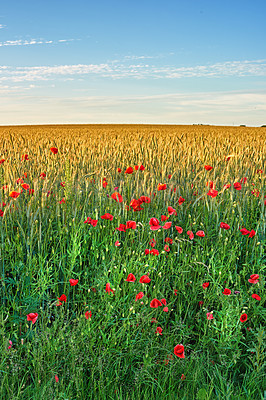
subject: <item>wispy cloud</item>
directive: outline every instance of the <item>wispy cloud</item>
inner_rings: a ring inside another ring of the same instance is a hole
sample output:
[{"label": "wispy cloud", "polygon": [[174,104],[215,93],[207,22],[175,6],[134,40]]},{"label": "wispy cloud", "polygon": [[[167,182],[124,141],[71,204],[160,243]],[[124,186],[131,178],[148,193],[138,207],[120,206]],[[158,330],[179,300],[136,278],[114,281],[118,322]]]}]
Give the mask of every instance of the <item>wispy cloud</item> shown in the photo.
[{"label": "wispy cloud", "polygon": [[0,25],[0,29],[6,28],[5,27],[5,25],[1,24]]},{"label": "wispy cloud", "polygon": [[11,46],[27,46],[31,45],[50,44],[55,44],[65,42],[70,42],[74,40],[75,39],[62,39],[57,41],[40,39],[33,39],[27,40],[19,39],[17,40],[7,40],[9,41],[0,42],[0,47]]},{"label": "wispy cloud", "polygon": [[[30,67],[15,67],[4,66],[0,67],[0,82],[8,81],[12,82],[52,80],[61,78],[64,79],[71,77],[84,77],[88,74],[105,78],[118,79],[168,79],[170,80],[184,78],[196,78],[205,77],[214,78],[225,77],[266,76],[266,59],[260,60],[233,61],[227,62],[187,67],[167,66],[158,66],[147,64],[125,64],[118,61],[98,64],[83,64]],[[33,44],[39,44],[35,39],[27,42],[28,45]],[[14,43],[13,45],[18,45],[18,43]],[[12,45],[11,41],[9,45]]]}]

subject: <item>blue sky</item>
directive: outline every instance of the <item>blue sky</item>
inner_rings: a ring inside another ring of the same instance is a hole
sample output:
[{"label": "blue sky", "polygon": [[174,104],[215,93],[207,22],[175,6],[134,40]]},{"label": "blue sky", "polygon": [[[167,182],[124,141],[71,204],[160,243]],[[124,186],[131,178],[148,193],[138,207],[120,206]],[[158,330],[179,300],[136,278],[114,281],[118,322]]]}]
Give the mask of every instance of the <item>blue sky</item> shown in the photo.
[{"label": "blue sky", "polygon": [[11,1],[1,3],[0,14],[0,125],[66,123],[135,123],[240,125],[259,126],[266,123],[266,0],[234,0],[228,1],[208,0],[136,1],[118,0],[93,2],[89,0],[58,1]]}]

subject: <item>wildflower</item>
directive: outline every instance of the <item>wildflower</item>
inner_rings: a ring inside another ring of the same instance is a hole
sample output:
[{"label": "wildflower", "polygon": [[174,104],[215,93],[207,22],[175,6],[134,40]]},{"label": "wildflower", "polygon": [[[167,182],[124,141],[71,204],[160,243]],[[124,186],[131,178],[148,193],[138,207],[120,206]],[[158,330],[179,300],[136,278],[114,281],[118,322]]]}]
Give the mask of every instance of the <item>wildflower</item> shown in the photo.
[{"label": "wildflower", "polygon": [[28,154],[24,154],[26,155],[22,155],[22,161],[24,159],[25,160],[29,160]]},{"label": "wildflower", "polygon": [[214,189],[210,189],[207,194],[207,195],[213,197],[211,198],[215,198],[218,194],[218,191]]},{"label": "wildflower", "polygon": [[144,171],[145,169],[146,168],[142,165],[140,165],[139,169],[140,171]]},{"label": "wildflower", "polygon": [[104,214],[102,217],[101,215],[101,219],[108,220],[112,221],[113,219],[113,215],[109,214],[111,213],[108,213]]},{"label": "wildflower", "polygon": [[70,285],[73,286],[77,285],[77,284],[79,280],[77,279],[69,279]]},{"label": "wildflower", "polygon": [[186,378],[184,374],[181,375],[181,380],[184,380]]},{"label": "wildflower", "polygon": [[172,175],[170,173],[168,176],[168,179],[171,179]]},{"label": "wildflower", "polygon": [[144,293],[142,292],[140,292],[136,295],[135,300],[136,301],[144,297]]},{"label": "wildflower", "polygon": [[10,350],[12,346],[12,344],[13,344],[11,340],[9,340],[9,344],[11,345],[8,346],[8,350]]},{"label": "wildflower", "polygon": [[117,230],[122,232],[126,232],[126,225],[124,224],[120,224],[118,228],[114,228]]},{"label": "wildflower", "polygon": [[130,273],[127,278],[126,281],[129,282],[135,282],[136,278],[135,277],[132,273]]},{"label": "wildflower", "polygon": [[237,190],[241,190],[242,188],[241,183],[239,182],[235,182],[234,184],[234,188]]},{"label": "wildflower", "polygon": [[226,184],[223,186],[225,190],[226,189],[227,189],[231,187],[231,184]]},{"label": "wildflower", "polygon": [[173,222],[166,222],[163,226],[162,228],[165,229],[169,229],[171,227],[172,223]]},{"label": "wildflower", "polygon": [[200,230],[201,231],[197,231],[196,234],[197,236],[201,237],[205,237],[205,235],[204,231]]},{"label": "wildflower", "polygon": [[125,172],[127,174],[132,174],[133,172],[133,168],[132,167],[128,167]]},{"label": "wildflower", "polygon": [[176,345],[174,348],[174,353],[177,357],[181,358],[185,358],[184,351],[184,346],[182,345]]},{"label": "wildflower", "polygon": [[206,282],[202,284],[203,289],[204,289],[208,288],[210,283],[208,282]]},{"label": "wildflower", "polygon": [[67,301],[67,298],[65,294],[62,294],[58,299],[61,303],[62,301],[65,302]]},{"label": "wildflower", "polygon": [[155,247],[156,243],[157,242],[153,239],[150,240],[150,245],[151,247]]},{"label": "wildflower", "polygon": [[161,215],[161,221],[164,222],[168,220],[169,218],[169,216]]},{"label": "wildflower", "polygon": [[123,201],[123,197],[118,192],[114,192],[111,196],[111,198],[115,200],[117,202],[121,203]]},{"label": "wildflower", "polygon": [[204,168],[208,171],[212,170],[214,168],[209,165],[205,165]]},{"label": "wildflower", "polygon": [[[107,182],[105,179],[102,184],[104,189],[105,188],[106,188],[108,183]],[[109,196],[110,195],[106,196],[109,197]]]},{"label": "wildflower", "polygon": [[176,229],[179,234],[181,234],[183,232],[183,228],[178,226],[175,226]]},{"label": "wildflower", "polygon": [[173,239],[172,239],[168,237],[166,238],[165,238],[164,242],[166,243],[173,244]]},{"label": "wildflower", "polygon": [[252,229],[250,232],[248,237],[251,238],[255,236],[256,232]]},{"label": "wildflower", "polygon": [[138,167],[140,166],[136,165],[134,167],[136,171],[140,168]]},{"label": "wildflower", "polygon": [[248,279],[248,282],[254,284],[258,283],[259,277],[259,275],[257,274],[252,274],[251,276],[250,274],[250,279]]},{"label": "wildflower", "polygon": [[193,232],[191,231],[187,231],[187,235],[188,234],[190,239],[193,240],[194,236]]},{"label": "wildflower", "polygon": [[240,183],[244,183],[244,185],[247,181],[247,178],[245,177],[243,178],[241,178]]},{"label": "wildflower", "polygon": [[63,198],[60,202],[59,200],[59,204],[65,203],[65,199]]},{"label": "wildflower", "polygon": [[151,218],[149,222],[150,228],[152,230],[157,230],[161,228],[161,226],[159,220],[156,218]]},{"label": "wildflower", "polygon": [[230,295],[231,294],[231,290],[227,288],[226,287],[222,293],[225,295]]},{"label": "wildflower", "polygon": [[212,320],[213,318],[213,314],[209,312],[207,314],[206,312],[207,320]]},{"label": "wildflower", "polygon": [[240,318],[240,322],[242,322],[242,323],[246,321],[247,321],[248,317],[246,313],[245,313],[241,315]]},{"label": "wildflower", "polygon": [[159,255],[159,251],[156,249],[152,249],[151,251],[150,249],[150,254],[155,255]]},{"label": "wildflower", "polygon": [[31,321],[33,325],[37,320],[38,316],[38,313],[30,313],[28,314],[27,315],[27,321]]},{"label": "wildflower", "polygon": [[150,197],[146,196],[142,196],[139,198],[139,202],[140,201],[143,203],[150,203],[151,201]]},{"label": "wildflower", "polygon": [[171,215],[175,215],[176,217],[177,213],[177,212],[173,207],[169,206],[168,209],[168,214]]},{"label": "wildflower", "polygon": [[126,229],[136,229],[136,222],[134,221],[127,221],[126,224]]},{"label": "wildflower", "polygon": [[170,252],[170,248],[167,244],[166,246],[165,244],[164,249],[166,252]]},{"label": "wildflower", "polygon": [[54,147],[51,147],[50,149],[53,154],[57,154],[58,153],[58,149]]},{"label": "wildflower", "polygon": [[220,224],[220,228],[223,229],[227,230],[231,228],[230,227],[227,223],[221,222]]},{"label": "wildflower", "polygon": [[44,179],[46,176],[46,172],[45,174],[44,172],[40,174],[40,178]]},{"label": "wildflower", "polygon": [[145,249],[145,255],[146,255],[150,254],[150,250],[149,249]]},{"label": "wildflower", "polygon": [[115,243],[115,246],[118,247],[122,244],[117,240]]},{"label": "wildflower", "polygon": [[121,168],[119,168],[117,169],[118,173],[121,173],[122,172]]},{"label": "wildflower", "polygon": [[256,294],[252,294],[252,298],[259,301],[261,300],[261,297],[260,296]]},{"label": "wildflower", "polygon": [[202,307],[204,303],[202,300],[198,302],[200,308],[201,307]]},{"label": "wildflower", "polygon": [[20,192],[13,191],[8,195],[11,197],[15,199],[20,195]]},{"label": "wildflower", "polygon": [[243,234],[241,235],[249,235],[250,234],[250,230],[249,232],[246,228],[242,228],[241,230],[240,228],[240,232]]},{"label": "wildflower", "polygon": [[157,307],[162,306],[162,304],[159,300],[155,298],[155,299],[152,300],[150,304],[150,307],[153,308],[159,308]]},{"label": "wildflower", "polygon": [[86,311],[85,313],[85,317],[86,319],[91,318],[92,314],[91,311]]},{"label": "wildflower", "polygon": [[165,184],[159,184],[157,188],[158,191],[166,190],[167,189],[167,185]]},{"label": "wildflower", "polygon": [[55,381],[58,382],[59,380],[59,379],[57,375],[55,375]]},{"label": "wildflower", "polygon": [[178,290],[176,289],[174,289],[174,293],[177,297],[177,294]]},{"label": "wildflower", "polygon": [[178,200],[179,205],[180,205],[186,200],[180,196]]},{"label": "wildflower", "polygon": [[0,165],[4,163],[5,161],[5,159],[1,159],[0,161]]},{"label": "wildflower", "polygon": [[110,284],[111,283],[107,283],[106,286],[106,287],[105,291],[109,293],[112,292],[113,293],[115,292],[111,289]]},{"label": "wildflower", "polygon": [[168,312],[168,307],[164,307],[163,310],[164,312]]},{"label": "wildflower", "polygon": [[157,327],[156,329],[156,333],[160,334],[161,336],[162,334],[162,328],[161,327]]}]

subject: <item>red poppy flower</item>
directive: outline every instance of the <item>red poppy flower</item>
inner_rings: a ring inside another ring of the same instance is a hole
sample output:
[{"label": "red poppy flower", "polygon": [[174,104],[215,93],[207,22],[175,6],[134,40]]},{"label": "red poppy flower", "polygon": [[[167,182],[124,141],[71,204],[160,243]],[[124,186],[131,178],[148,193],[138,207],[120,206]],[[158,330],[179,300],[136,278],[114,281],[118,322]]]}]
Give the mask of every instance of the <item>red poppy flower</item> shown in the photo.
[{"label": "red poppy flower", "polygon": [[134,168],[136,171],[140,168],[139,167],[138,165],[135,165]]},{"label": "red poppy flower", "polygon": [[162,306],[162,304],[159,300],[155,298],[155,299],[152,300],[150,304],[150,307],[153,308],[159,308],[157,307]]},{"label": "red poppy flower", "polygon": [[11,197],[15,199],[20,195],[20,192],[13,191],[8,195]]},{"label": "red poppy flower", "polygon": [[179,205],[180,205],[186,200],[180,196],[178,200]]},{"label": "red poppy flower", "polygon": [[150,249],[150,254],[155,255],[159,255],[159,251],[156,249],[152,249],[151,251]]},{"label": "red poppy flower", "polygon": [[109,293],[112,292],[113,293],[115,292],[111,289],[110,284],[111,283],[107,283],[106,286],[106,287],[105,291]]},{"label": "red poppy flower", "polygon": [[149,222],[150,228],[152,230],[157,230],[161,228],[161,226],[159,220],[156,218],[151,218]]},{"label": "red poppy flower", "polygon": [[247,178],[245,177],[243,179],[242,177],[240,181],[241,185],[243,183],[244,185],[247,181]]},{"label": "red poppy flower", "polygon": [[[108,183],[106,182],[108,181],[103,181],[103,185],[102,183],[104,189],[105,188],[106,188]],[[108,196],[109,198],[109,195]]]},{"label": "red poppy flower", "polygon": [[69,279],[70,285],[73,286],[77,285],[77,284],[79,280],[77,279]]},{"label": "red poppy flower", "polygon": [[176,229],[179,234],[181,234],[183,232],[183,228],[178,226],[175,226]]},{"label": "red poppy flower", "polygon": [[139,206],[142,204],[142,201],[136,199],[132,199],[130,203],[130,205],[133,209],[135,211],[140,211],[144,209]]},{"label": "red poppy flower", "polygon": [[0,161],[0,165],[4,163],[5,161],[5,159],[1,159]]},{"label": "red poppy flower", "polygon": [[184,380],[186,377],[183,373],[181,376],[181,380]]},{"label": "red poppy flower", "polygon": [[160,334],[161,336],[162,334],[162,328],[161,327],[157,327],[156,329],[156,333]]},{"label": "red poppy flower", "polygon": [[201,307],[202,307],[204,303],[203,301],[199,301],[198,303],[200,308]]},{"label": "red poppy flower", "polygon": [[91,311],[86,311],[85,313],[85,317],[86,319],[91,318],[92,314]]},{"label": "red poppy flower", "polygon": [[142,283],[149,283],[151,280],[148,275],[144,275],[140,278],[139,282]]},{"label": "red poppy flower", "polygon": [[165,238],[164,242],[166,243],[173,244],[173,239],[172,239],[168,237],[166,238]]},{"label": "red poppy flower", "polygon": [[22,161],[24,159],[25,160],[29,160],[28,155],[29,154],[24,154],[26,155],[22,155]]},{"label": "red poppy flower", "polygon": [[163,310],[164,312],[168,312],[168,307],[164,307]]},{"label": "red poppy flower", "polygon": [[177,215],[177,212],[173,207],[169,206],[168,209],[168,214],[171,215]]},{"label": "red poppy flower", "polygon": [[118,228],[114,228],[117,230],[122,232],[126,232],[126,225],[124,224],[120,224]]},{"label": "red poppy flower", "polygon": [[231,184],[226,184],[223,186],[225,190],[226,189],[227,189],[231,187]]},{"label": "red poppy flower", "polygon": [[178,290],[176,289],[174,289],[174,293],[177,297],[177,294]]},{"label": "red poppy flower", "polygon": [[121,168],[119,168],[117,169],[118,173],[121,173],[122,172]]},{"label": "red poppy flower", "polygon": [[136,295],[135,300],[136,301],[144,297],[144,293],[142,292],[140,292]]},{"label": "red poppy flower", "polygon": [[94,227],[97,225],[98,221],[99,220],[90,219],[92,218],[88,217],[87,220],[84,221],[84,223],[88,223],[88,225],[92,225]]},{"label": "red poppy flower", "polygon": [[65,199],[63,198],[60,202],[59,200],[59,204],[65,203]]},{"label": "red poppy flower", "polygon": [[57,299],[62,302],[62,301],[65,302],[67,301],[67,298],[65,294],[63,294]]},{"label": "red poppy flower", "polygon": [[207,194],[207,195],[213,197],[211,198],[215,198],[218,194],[218,191],[214,189],[210,189],[208,193]]},{"label": "red poppy flower", "polygon": [[227,224],[223,222],[220,223],[220,228],[223,229],[227,230],[230,229],[230,226]]},{"label": "red poppy flower", "polygon": [[115,246],[118,247],[122,244],[117,240],[115,243]]},{"label": "red poppy flower", "polygon": [[166,190],[167,189],[167,185],[165,184],[159,184],[157,188],[158,191]]},{"label": "red poppy flower", "polygon": [[129,282],[135,282],[136,278],[135,277],[132,273],[130,273],[127,278],[126,281]]},{"label": "red poppy flower", "polygon": [[123,197],[118,192],[114,192],[111,196],[111,198],[115,200],[117,202],[121,203],[123,201]]},{"label": "red poppy flower", "polygon": [[239,182],[235,182],[234,184],[234,188],[237,190],[241,190],[242,188],[241,183]]},{"label": "red poppy flower", "polygon": [[168,179],[171,179],[172,175],[170,173],[168,176]]},{"label": "red poppy flower", "polygon": [[127,221],[126,224],[126,229],[136,229],[136,222],[134,221]]},{"label": "red poppy flower", "polygon": [[150,250],[149,249],[145,249],[145,255],[146,255],[150,254]]},{"label": "red poppy flower", "polygon": [[259,301],[261,300],[261,297],[260,296],[256,294],[252,294],[252,298]]},{"label": "red poppy flower", "polygon": [[257,274],[253,274],[251,275],[250,276],[250,280],[249,278],[248,282],[254,284],[258,283],[259,277],[259,275]]},{"label": "red poppy flower", "polygon": [[150,239],[150,245],[151,247],[155,247],[156,243],[157,242],[153,239]]},{"label": "red poppy flower", "polygon": [[190,239],[193,240],[194,236],[193,232],[191,231],[187,231],[187,235],[188,234]]},{"label": "red poppy flower", "polygon": [[51,147],[50,149],[53,154],[57,154],[58,153],[58,149],[54,147]]},{"label": "red poppy flower", "polygon": [[248,237],[251,238],[255,236],[256,232],[252,229],[250,232]]},{"label": "red poppy flower", "polygon": [[161,221],[164,222],[168,220],[169,218],[169,216],[161,215]]},{"label": "red poppy flower", "polygon": [[108,220],[112,221],[113,219],[113,215],[109,214],[111,213],[108,213],[104,214],[102,217],[101,215],[101,219]]},{"label": "red poppy flower", "polygon": [[248,317],[246,313],[245,313],[240,316],[240,320],[242,323],[246,321],[247,321]]},{"label": "red poppy flower", "polygon": [[184,351],[184,346],[182,345],[176,345],[174,348],[174,353],[177,357],[181,358],[185,358]]},{"label": "red poppy flower", "polygon": [[142,165],[140,165],[139,169],[140,171],[144,171],[145,169],[146,168]]},{"label": "red poppy flower", "polygon": [[208,282],[206,282],[202,284],[203,289],[204,289],[208,288],[210,283]]},{"label": "red poppy flower", "polygon": [[205,165],[204,168],[208,171],[212,170],[214,168],[209,165]]},{"label": "red poppy flower", "polygon": [[205,235],[204,231],[200,230],[201,231],[197,231],[196,234],[197,236],[201,237],[205,237]]},{"label": "red poppy flower", "polygon": [[162,300],[161,298],[161,303],[166,306],[167,302],[165,298],[163,298]]},{"label": "red poppy flower", "polygon": [[165,244],[164,249],[166,252],[170,252],[170,248],[167,244],[166,246]]},{"label": "red poppy flower", "polygon": [[250,230],[249,232],[246,228],[242,228],[241,230],[240,228],[240,233],[241,231],[242,235],[246,235],[250,234]]},{"label": "red poppy flower", "polygon": [[59,380],[59,379],[57,375],[55,375],[55,381],[58,382]]},{"label": "red poppy flower", "polygon": [[231,294],[231,290],[227,288],[226,287],[222,293],[225,295],[230,295]]},{"label": "red poppy flower", "polygon": [[143,203],[150,203],[151,201],[150,197],[146,196],[142,196],[139,198],[139,202],[140,201]]},{"label": "red poppy flower", "polygon": [[165,229],[169,229],[171,227],[172,223],[173,222],[166,222],[162,228]]},{"label": "red poppy flower", "polygon": [[212,320],[213,318],[213,314],[209,312],[207,314],[206,312],[207,320]]},{"label": "red poppy flower", "polygon": [[28,314],[27,315],[27,321],[31,321],[33,325],[37,320],[38,316],[38,313],[30,313]]},{"label": "red poppy flower", "polygon": [[127,174],[132,174],[133,172],[133,168],[132,167],[128,167],[125,172]]}]

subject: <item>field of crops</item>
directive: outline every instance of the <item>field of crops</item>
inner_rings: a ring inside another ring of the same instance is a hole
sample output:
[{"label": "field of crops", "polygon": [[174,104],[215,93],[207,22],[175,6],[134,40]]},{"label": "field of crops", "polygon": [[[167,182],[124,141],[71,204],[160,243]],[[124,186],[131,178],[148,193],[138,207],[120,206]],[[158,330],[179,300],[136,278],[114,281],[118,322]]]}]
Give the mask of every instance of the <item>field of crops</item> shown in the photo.
[{"label": "field of crops", "polygon": [[41,126],[0,127],[1,148],[0,161],[0,225],[1,229],[0,248],[0,399],[37,399],[119,399],[123,400],[154,399],[221,400],[264,399],[265,383],[265,282],[266,252],[266,128],[194,126],[136,125],[53,125]]}]

